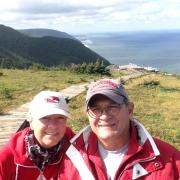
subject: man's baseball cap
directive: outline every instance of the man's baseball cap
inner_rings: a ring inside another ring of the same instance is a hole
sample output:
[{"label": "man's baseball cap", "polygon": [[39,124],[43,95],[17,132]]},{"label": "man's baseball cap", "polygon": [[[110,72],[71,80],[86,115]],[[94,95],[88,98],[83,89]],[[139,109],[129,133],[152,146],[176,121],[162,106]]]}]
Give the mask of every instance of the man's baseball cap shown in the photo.
[{"label": "man's baseball cap", "polygon": [[111,79],[101,79],[91,84],[87,92],[86,99],[86,104],[88,108],[89,103],[92,98],[93,97],[98,94],[103,95],[107,97],[113,101],[118,104],[122,104],[124,101],[122,100],[127,99],[128,101],[128,95],[122,84],[115,80]]},{"label": "man's baseball cap", "polygon": [[67,104],[65,99],[63,95],[58,92],[50,91],[42,91],[36,95],[31,102],[29,108],[29,112],[28,114],[34,119],[39,119],[46,116],[51,115],[58,114],[63,115],[69,118],[70,118],[70,113],[69,113]]}]

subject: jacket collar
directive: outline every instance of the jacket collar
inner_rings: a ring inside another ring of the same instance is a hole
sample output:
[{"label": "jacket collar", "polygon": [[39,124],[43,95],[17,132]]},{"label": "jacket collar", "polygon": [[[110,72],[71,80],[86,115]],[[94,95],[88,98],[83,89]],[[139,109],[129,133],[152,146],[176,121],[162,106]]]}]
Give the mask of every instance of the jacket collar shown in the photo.
[{"label": "jacket collar", "polygon": [[[160,155],[160,153],[154,141],[154,140],[150,134],[146,129],[138,120],[134,118],[130,121],[131,125],[131,137],[130,144],[132,141],[133,145],[132,148],[129,150],[133,152],[133,153],[137,151],[138,151],[139,147],[141,149],[142,146],[148,141],[152,149],[154,156],[156,156]],[[95,134],[92,131],[90,127],[90,125],[89,125],[83,129],[70,140],[71,143],[75,143],[79,136],[83,135],[84,144],[86,149],[87,149],[89,143],[90,145],[91,143],[91,147],[93,147],[92,151],[97,151],[97,148],[94,147],[97,147],[97,138]],[[136,143],[136,147],[135,145]]]},{"label": "jacket collar", "polygon": [[154,141],[154,140],[150,134],[146,129],[140,122],[135,119],[133,119],[132,122],[134,122],[135,126],[136,127],[139,139],[139,143],[142,147],[144,145],[147,140],[148,140],[153,150],[155,156],[161,155],[160,154],[160,153]]}]

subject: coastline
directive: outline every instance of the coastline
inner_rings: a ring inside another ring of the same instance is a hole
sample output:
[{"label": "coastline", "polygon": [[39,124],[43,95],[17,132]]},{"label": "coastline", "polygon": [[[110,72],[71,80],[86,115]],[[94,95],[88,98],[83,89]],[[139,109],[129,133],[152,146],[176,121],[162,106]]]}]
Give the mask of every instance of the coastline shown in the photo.
[{"label": "coastline", "polygon": [[137,73],[140,72],[158,73],[161,73],[167,75],[180,75],[180,74],[176,73],[170,73],[163,71],[162,71],[157,68],[152,67],[148,66],[138,66],[137,64],[129,63],[130,64],[122,65],[117,65],[113,64],[108,66],[107,68],[114,71],[128,71],[130,73],[134,73],[136,71]]},{"label": "coastline", "polygon": [[103,33],[85,34],[77,35],[77,39],[78,39],[87,47],[94,51],[108,60],[111,64],[120,65],[120,66],[132,63],[140,66],[150,67],[157,68],[159,71],[171,74],[180,74],[180,60],[179,62],[180,53],[179,49],[180,43],[180,31],[176,32],[170,31],[167,32],[160,31],[156,32],[143,32],[137,33],[139,32],[125,33],[120,32],[118,33]]}]

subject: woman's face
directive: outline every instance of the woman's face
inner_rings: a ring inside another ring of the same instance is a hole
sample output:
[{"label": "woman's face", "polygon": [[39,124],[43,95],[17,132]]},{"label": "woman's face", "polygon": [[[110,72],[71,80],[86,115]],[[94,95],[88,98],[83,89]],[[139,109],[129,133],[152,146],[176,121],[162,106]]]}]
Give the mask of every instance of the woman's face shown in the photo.
[{"label": "woman's face", "polygon": [[34,131],[34,135],[39,144],[44,148],[50,148],[56,145],[63,137],[65,133],[66,129],[66,127],[67,117],[57,114],[52,115],[46,116],[40,119],[35,119],[30,122],[30,126],[33,131]]}]

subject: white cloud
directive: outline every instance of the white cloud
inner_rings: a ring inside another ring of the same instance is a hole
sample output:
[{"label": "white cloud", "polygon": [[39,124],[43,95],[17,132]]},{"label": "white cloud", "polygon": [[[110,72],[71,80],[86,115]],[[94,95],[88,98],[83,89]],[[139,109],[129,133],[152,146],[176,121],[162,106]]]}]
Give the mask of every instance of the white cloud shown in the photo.
[{"label": "white cloud", "polygon": [[154,2],[149,2],[145,3],[140,6],[138,6],[140,7],[136,9],[137,12],[141,14],[153,14],[160,11],[161,9],[161,4],[158,3],[158,1]]},{"label": "white cloud", "polygon": [[145,29],[148,23],[147,29],[150,25],[158,28],[158,22],[160,24],[166,20],[166,23],[170,22],[173,29],[172,21],[174,23],[174,27],[180,27],[179,21],[180,15],[180,0],[110,0],[77,0],[79,1],[71,0],[26,0],[6,0],[0,2],[0,14],[1,12],[0,20],[0,24],[8,25],[18,29],[21,28],[35,28],[37,27],[57,29],[70,32],[87,31],[105,31],[112,30],[116,31],[121,30],[123,26],[125,30],[131,29],[136,26],[139,29]]},{"label": "white cloud", "polygon": [[8,0],[2,1],[3,0],[0,1],[0,5],[1,9],[0,7],[0,12],[11,11],[13,9],[17,9],[19,6],[21,0],[14,0],[12,1]]},{"label": "white cloud", "polygon": [[113,21],[125,21],[131,18],[131,15],[129,13],[125,12],[115,12],[111,14],[110,19],[113,19]]}]

